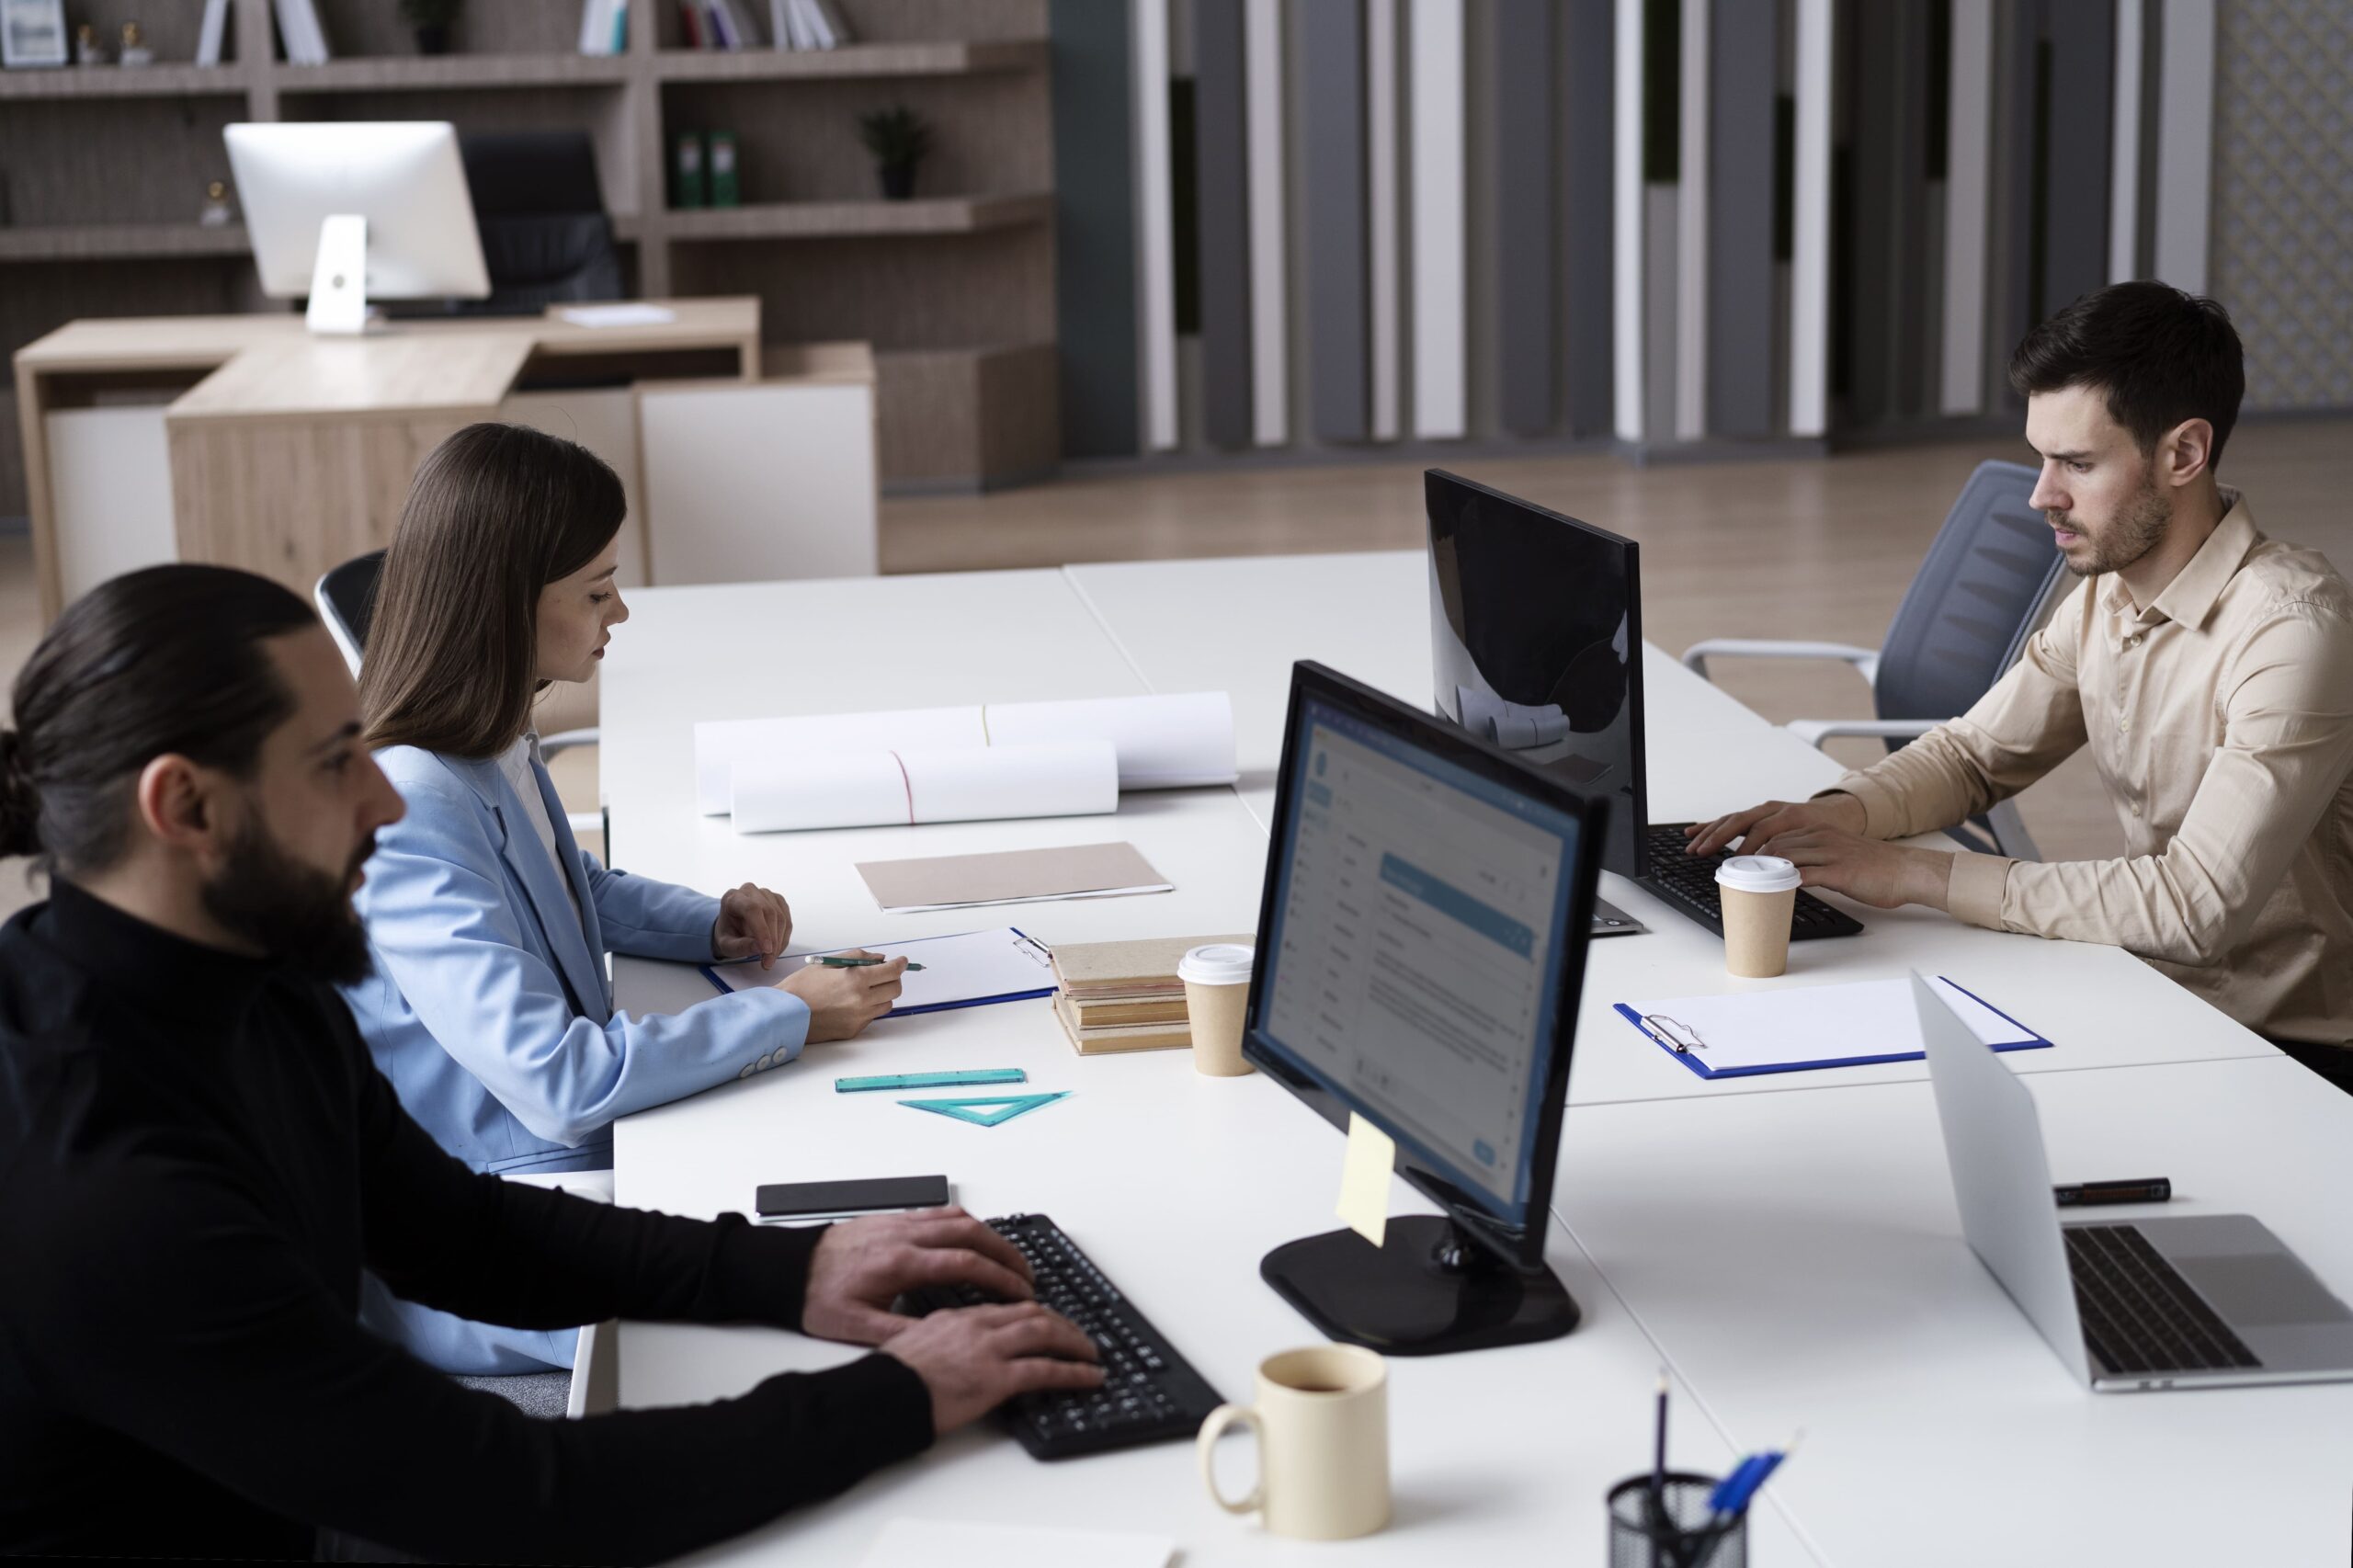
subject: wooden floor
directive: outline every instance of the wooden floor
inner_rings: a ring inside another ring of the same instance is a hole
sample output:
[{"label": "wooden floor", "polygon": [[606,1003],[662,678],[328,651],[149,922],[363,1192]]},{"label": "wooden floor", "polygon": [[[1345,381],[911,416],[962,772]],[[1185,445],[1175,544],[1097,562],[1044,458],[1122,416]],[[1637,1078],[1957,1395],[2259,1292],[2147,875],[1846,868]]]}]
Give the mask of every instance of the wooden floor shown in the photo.
[{"label": "wooden floor", "polygon": [[[1980,460],[2027,460],[2023,440],[1915,446],[1814,460],[1633,466],[1611,456],[1461,461],[1463,474],[1632,537],[1643,547],[1644,631],[1672,652],[1708,636],[1802,637],[1876,645],[1954,494]],[[1425,541],[1419,465],[1362,463],[1324,468],[1261,468],[1069,481],[983,496],[892,500],[881,507],[881,559],[889,574],[1050,566],[1077,562],[1416,548]],[[2252,423],[2233,435],[2222,474],[2245,490],[2266,533],[2324,549],[2341,567],[2353,570],[2353,419]],[[2077,762],[2029,790],[2020,806],[2047,858],[2096,858],[2120,852],[2122,835],[2089,767]],[[1725,665],[1721,683],[1772,720],[1868,716],[1869,691],[1838,665]],[[32,644],[35,613],[27,540],[0,536],[0,675],[11,682]],[[568,800],[594,804],[593,754],[569,754],[561,785]],[[0,912],[21,899],[16,875],[0,870]],[[1869,761],[1871,743],[1838,743],[1843,760]]]}]

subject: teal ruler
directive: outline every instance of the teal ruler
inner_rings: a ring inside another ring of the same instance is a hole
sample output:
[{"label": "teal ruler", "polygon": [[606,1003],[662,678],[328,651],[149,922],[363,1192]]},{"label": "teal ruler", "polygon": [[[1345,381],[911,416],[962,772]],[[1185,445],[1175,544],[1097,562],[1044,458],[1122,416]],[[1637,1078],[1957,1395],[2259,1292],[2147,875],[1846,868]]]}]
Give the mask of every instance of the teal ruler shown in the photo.
[{"label": "teal ruler", "polygon": [[846,1093],[1025,1083],[1027,1074],[1021,1069],[987,1069],[836,1078],[836,1093]]}]

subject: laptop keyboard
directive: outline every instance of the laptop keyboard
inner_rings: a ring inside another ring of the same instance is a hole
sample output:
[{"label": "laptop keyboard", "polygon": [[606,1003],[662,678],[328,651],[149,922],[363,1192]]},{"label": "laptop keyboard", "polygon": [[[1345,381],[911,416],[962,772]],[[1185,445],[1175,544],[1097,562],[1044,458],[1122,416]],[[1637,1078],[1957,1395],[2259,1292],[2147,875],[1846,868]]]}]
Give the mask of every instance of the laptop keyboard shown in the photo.
[{"label": "laptop keyboard", "polygon": [[[1653,824],[1646,830],[1648,872],[1637,881],[1710,930],[1722,935],[1722,913],[1715,873],[1725,854],[1694,858],[1685,852],[1687,841],[1683,824]],[[1798,940],[1859,934],[1863,928],[1861,922],[1802,890],[1796,896],[1790,939]]]},{"label": "laptop keyboard", "polygon": [[2255,1369],[2262,1363],[2134,1225],[2069,1224],[2063,1228],[2083,1329],[2089,1348],[2111,1374]]}]

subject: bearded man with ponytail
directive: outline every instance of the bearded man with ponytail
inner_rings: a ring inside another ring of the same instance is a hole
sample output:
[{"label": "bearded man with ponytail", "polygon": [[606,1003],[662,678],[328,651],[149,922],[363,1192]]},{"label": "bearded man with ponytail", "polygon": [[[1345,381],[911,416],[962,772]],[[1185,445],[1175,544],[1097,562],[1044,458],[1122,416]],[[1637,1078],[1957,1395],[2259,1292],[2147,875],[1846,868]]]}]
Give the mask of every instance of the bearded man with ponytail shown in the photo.
[{"label": "bearded man with ponytail", "polygon": [[[309,608],[278,585],[224,568],[172,564],[117,577],[66,609],[13,687],[13,728],[0,729],[0,855],[31,857],[51,892],[0,930],[0,1555],[365,1559],[412,1554],[476,1561],[644,1562],[692,1551],[842,1488],[1023,1390],[1097,1384],[1091,1342],[1034,1302],[1019,1255],[959,1210],[788,1232],[620,1210],[468,1171],[404,1113],[334,987],[367,972],[369,950],[351,903],[377,835],[404,807],[363,744],[354,683]],[[551,1328],[615,1316],[765,1324],[884,1348],[830,1371],[772,1378],[741,1398],[697,1407],[544,1422],[439,1373],[358,1324],[363,1268],[411,1299],[488,1323]],[[888,1310],[913,1285],[962,1281],[1009,1302],[908,1319]]]}]

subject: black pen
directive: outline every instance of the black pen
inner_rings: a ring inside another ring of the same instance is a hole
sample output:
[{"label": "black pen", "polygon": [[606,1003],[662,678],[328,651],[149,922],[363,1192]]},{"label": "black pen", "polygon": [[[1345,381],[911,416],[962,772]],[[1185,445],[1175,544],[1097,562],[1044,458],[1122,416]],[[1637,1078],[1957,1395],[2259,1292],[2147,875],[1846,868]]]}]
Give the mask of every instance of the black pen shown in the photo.
[{"label": "black pen", "polygon": [[2172,1193],[2170,1179],[2161,1177],[2057,1185],[2053,1189],[2056,1206],[2072,1207],[2168,1201]]}]

